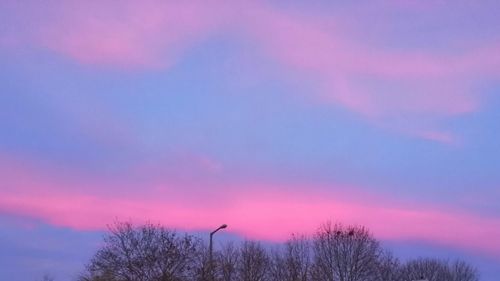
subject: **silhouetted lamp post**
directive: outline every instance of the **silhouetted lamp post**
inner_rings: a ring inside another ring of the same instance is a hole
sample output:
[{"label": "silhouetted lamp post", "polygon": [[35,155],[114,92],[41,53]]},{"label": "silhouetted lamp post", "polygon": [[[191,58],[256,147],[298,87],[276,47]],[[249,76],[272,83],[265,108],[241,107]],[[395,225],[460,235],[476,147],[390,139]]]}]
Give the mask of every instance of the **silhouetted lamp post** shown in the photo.
[{"label": "silhouetted lamp post", "polygon": [[215,230],[210,233],[209,248],[209,262],[210,280],[214,280],[213,269],[213,235],[219,230],[227,228],[227,224],[223,224]]}]

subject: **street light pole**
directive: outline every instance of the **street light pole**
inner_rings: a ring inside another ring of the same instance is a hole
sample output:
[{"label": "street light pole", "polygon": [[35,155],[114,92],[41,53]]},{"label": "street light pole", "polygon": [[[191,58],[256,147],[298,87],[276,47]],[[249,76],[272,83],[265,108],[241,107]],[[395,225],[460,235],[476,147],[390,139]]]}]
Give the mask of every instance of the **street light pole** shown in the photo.
[{"label": "street light pole", "polygon": [[227,228],[227,224],[223,224],[215,230],[210,233],[209,248],[209,267],[210,281],[212,281],[214,280],[213,267],[213,235],[219,230]]}]

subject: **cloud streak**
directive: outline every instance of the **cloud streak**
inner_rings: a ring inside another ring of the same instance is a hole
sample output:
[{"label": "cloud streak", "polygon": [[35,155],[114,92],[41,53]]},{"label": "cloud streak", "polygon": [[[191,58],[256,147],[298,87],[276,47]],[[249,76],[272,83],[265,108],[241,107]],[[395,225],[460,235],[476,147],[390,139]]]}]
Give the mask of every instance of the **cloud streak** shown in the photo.
[{"label": "cloud streak", "polygon": [[101,229],[107,224],[117,218],[141,222],[147,219],[160,222],[170,227],[191,230],[207,229],[222,221],[230,224],[233,232],[247,237],[279,241],[287,238],[291,232],[313,231],[318,224],[328,219],[332,219],[350,223],[363,224],[371,228],[379,238],[392,240],[421,240],[498,257],[500,241],[500,221],[457,211],[444,210],[433,206],[420,206],[416,208],[396,200],[364,194],[354,187],[342,187],[343,193],[318,191],[323,189],[264,183],[236,183],[208,186],[210,194],[195,191],[200,183],[181,184],[162,179],[136,186],[132,192],[118,181],[90,182],[75,175],[67,176],[57,175],[31,165],[15,165],[3,161],[1,171],[4,187],[0,191],[0,209],[4,212],[38,218],[53,224],[82,230]]}]

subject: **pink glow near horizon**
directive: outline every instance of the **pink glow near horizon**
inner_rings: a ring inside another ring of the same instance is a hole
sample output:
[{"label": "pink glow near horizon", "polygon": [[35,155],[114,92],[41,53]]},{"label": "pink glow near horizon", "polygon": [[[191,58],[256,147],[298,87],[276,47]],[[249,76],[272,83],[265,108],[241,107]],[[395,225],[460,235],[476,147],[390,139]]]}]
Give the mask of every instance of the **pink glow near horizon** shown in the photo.
[{"label": "pink glow near horizon", "polygon": [[[433,206],[410,207],[366,194],[354,187],[343,187],[344,193],[326,192],[319,192],[312,188],[297,188],[293,186],[285,186],[261,184],[236,184],[218,187],[209,202],[202,204],[192,195],[183,197],[183,192],[191,187],[162,182],[157,184],[167,187],[147,196],[119,194],[120,187],[112,187],[118,194],[111,196],[96,193],[92,195],[86,194],[80,186],[91,186],[94,191],[104,187],[70,178],[38,172],[36,168],[18,167],[3,170],[4,183],[11,188],[0,190],[0,211],[38,218],[53,224],[82,230],[101,229],[117,218],[141,223],[146,220],[157,221],[170,227],[186,230],[207,229],[220,222],[228,223],[232,232],[249,238],[282,241],[292,233],[300,232],[310,234],[323,222],[327,220],[341,221],[345,223],[365,225],[372,229],[378,238],[394,240],[423,240],[434,243],[482,253],[498,257],[500,241],[500,221],[456,211],[445,211]],[[104,183],[109,190],[112,183]],[[303,190],[312,190],[305,194]]]}]

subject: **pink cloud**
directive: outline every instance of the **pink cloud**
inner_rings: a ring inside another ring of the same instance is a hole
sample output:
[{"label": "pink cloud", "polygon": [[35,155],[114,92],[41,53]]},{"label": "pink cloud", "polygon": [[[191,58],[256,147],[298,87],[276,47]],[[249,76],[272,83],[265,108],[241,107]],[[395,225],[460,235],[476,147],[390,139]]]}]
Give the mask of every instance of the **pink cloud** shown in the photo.
[{"label": "pink cloud", "polygon": [[[498,75],[500,71],[500,59],[497,45],[472,47],[466,52],[445,54],[413,49],[394,51],[379,45],[375,46],[351,35],[345,25],[339,23],[342,19],[320,17],[314,18],[298,11],[282,10],[260,1],[124,1],[118,6],[112,1],[56,1],[42,8],[40,14],[35,13],[40,24],[32,24],[29,32],[37,44],[84,64],[131,69],[149,69],[166,68],[180,59],[186,50],[212,35],[221,32],[227,32],[252,42],[271,58],[299,75],[303,80],[315,81],[319,94],[307,92],[311,100],[340,105],[376,123],[385,122],[392,127],[389,120],[410,114],[414,116],[432,115],[437,123],[446,118],[476,111],[480,108],[483,96],[473,91],[479,80],[485,77]],[[414,1],[405,1],[400,3],[404,7],[428,7]],[[20,17],[30,15],[23,9],[12,8]],[[391,9],[398,5],[393,3],[386,8]]]},{"label": "pink cloud", "polygon": [[[470,82],[468,77],[481,69],[500,69],[500,64],[494,60],[489,62],[478,58],[484,56],[495,57],[495,52],[488,52],[483,55],[469,55],[444,57],[412,51],[403,52],[385,51],[378,48],[367,48],[363,43],[351,40],[332,23],[326,23],[295,15],[284,14],[271,10],[260,10],[257,14],[249,16],[260,19],[258,24],[249,21],[247,24],[250,31],[261,44],[263,48],[284,64],[303,73],[306,79],[312,77],[324,85],[325,92],[321,98],[331,100],[341,104],[350,109],[367,116],[378,115],[393,111],[407,112],[409,110],[419,113],[428,112],[439,115],[456,115],[476,110],[479,97],[470,95]],[[386,89],[370,87],[362,88],[366,78],[388,85]],[[398,91],[390,90],[395,86]]]},{"label": "pink cloud", "polygon": [[[229,224],[231,231],[251,238],[281,241],[293,232],[311,233],[320,223],[328,219],[365,225],[372,229],[378,238],[395,240],[416,239],[487,254],[498,257],[500,250],[500,221],[454,210],[445,210],[431,205],[402,202],[367,194],[354,187],[342,187],[343,193],[328,191],[323,188],[256,183],[225,184],[211,189],[208,195],[197,185],[183,185],[161,181],[135,186],[133,193],[120,186],[120,182],[86,182],[84,177],[53,174],[48,170],[10,161],[2,161],[0,168],[3,186],[0,190],[0,211],[42,219],[52,224],[80,229],[101,229],[116,218],[142,222],[146,220],[158,221],[170,227],[188,230],[207,229],[222,222]],[[108,192],[93,192],[103,189]],[[164,187],[157,190],[156,186]]]},{"label": "pink cloud", "polygon": [[426,119],[433,118],[432,126],[422,131],[433,131],[433,135],[414,132],[422,132],[421,125],[411,128],[411,121],[398,131],[448,144],[453,143],[452,137],[448,132],[435,130],[442,119],[477,111],[485,97],[474,89],[481,80],[488,77],[496,76],[500,68],[500,61],[496,47],[473,47],[461,53],[447,54],[411,49],[397,51],[367,44],[361,40],[352,38],[333,20],[312,19],[299,13],[284,13],[271,8],[262,6],[249,12],[249,18],[259,18],[258,24],[249,20],[244,23],[248,31],[260,45],[262,49],[284,65],[302,74],[304,79],[315,81],[319,87],[319,95],[308,93],[312,98],[341,105],[361,115],[374,124],[384,123],[384,127],[396,128],[401,126],[393,123],[403,120],[418,120],[424,115]]},{"label": "pink cloud", "polygon": [[116,67],[130,69],[138,69],[164,68],[173,64],[182,54],[185,49],[206,36],[219,25],[223,19],[214,15],[223,13],[224,5],[212,5],[212,1],[164,1],[148,0],[139,2],[133,1],[123,1],[118,5],[112,1],[85,2],[77,1],[62,1],[49,7],[42,26],[37,27],[37,40],[44,46],[84,64]]}]

